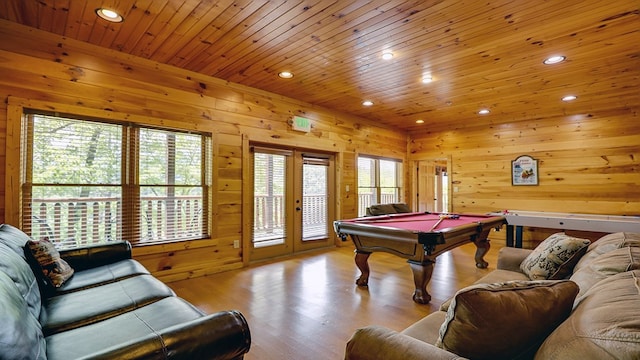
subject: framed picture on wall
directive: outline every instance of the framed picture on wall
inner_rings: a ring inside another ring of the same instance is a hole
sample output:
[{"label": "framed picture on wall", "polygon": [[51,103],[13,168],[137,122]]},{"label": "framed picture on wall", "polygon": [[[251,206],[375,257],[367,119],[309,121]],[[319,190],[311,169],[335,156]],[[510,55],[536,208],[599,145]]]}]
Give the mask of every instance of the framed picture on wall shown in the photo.
[{"label": "framed picture on wall", "polygon": [[525,185],[538,185],[538,160],[530,156],[526,155],[522,155],[512,161],[512,185],[516,186]]}]

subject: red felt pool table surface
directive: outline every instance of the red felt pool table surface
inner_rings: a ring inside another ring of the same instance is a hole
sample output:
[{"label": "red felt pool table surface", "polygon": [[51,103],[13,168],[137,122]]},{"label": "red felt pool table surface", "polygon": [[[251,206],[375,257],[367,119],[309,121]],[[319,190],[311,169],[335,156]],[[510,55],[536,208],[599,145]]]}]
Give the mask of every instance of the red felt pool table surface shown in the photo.
[{"label": "red felt pool table surface", "polygon": [[[386,215],[343,220],[342,221],[360,224],[371,225],[382,227],[390,227],[415,232],[428,232],[443,231],[458,227],[462,225],[473,223],[474,224],[491,218],[494,216],[478,215],[465,215],[449,214],[427,213],[404,213],[400,214]],[[435,229],[431,228],[440,220],[441,216],[445,217]],[[448,216],[455,216],[458,218],[446,217]]]}]

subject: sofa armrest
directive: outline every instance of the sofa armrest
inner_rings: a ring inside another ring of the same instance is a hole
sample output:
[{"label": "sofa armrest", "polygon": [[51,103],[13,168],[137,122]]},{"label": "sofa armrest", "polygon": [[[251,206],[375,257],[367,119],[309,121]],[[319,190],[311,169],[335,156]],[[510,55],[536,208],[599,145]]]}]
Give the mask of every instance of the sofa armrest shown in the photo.
[{"label": "sofa armrest", "polygon": [[358,329],[346,345],[345,360],[425,360],[442,360],[465,359],[457,355],[427,343],[381,326],[369,326]]},{"label": "sofa armrest", "polygon": [[188,359],[205,359],[209,358],[222,359],[241,359],[250,350],[251,338],[249,326],[244,316],[239,311],[231,310],[214,313],[186,324],[172,327],[160,332],[163,337],[163,341],[171,353],[180,354],[179,358]]},{"label": "sofa armrest", "polygon": [[169,358],[176,360],[206,359],[227,360],[238,360],[243,359],[245,353],[249,351],[251,343],[250,331],[246,320],[240,312],[232,310],[207,315],[183,324],[173,326],[148,335],[143,338],[133,339],[129,342],[104,349],[90,355],[90,359],[136,359]]},{"label": "sofa armrest", "polygon": [[81,247],[65,249],[59,251],[62,258],[72,267],[76,270],[83,270],[113,263],[123,260],[132,258],[132,249],[131,244],[127,241],[120,241],[101,244],[83,246]]},{"label": "sofa armrest", "polygon": [[520,269],[520,265],[525,258],[533,251],[529,249],[516,248],[510,247],[503,247],[499,251],[497,263],[497,269],[514,271],[517,272],[522,272]]}]

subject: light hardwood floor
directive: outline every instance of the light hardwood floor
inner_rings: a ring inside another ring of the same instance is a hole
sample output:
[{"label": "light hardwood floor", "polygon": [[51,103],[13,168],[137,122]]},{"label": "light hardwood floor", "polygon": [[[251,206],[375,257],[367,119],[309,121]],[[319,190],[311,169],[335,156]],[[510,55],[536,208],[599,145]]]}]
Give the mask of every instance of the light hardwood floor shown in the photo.
[{"label": "light hardwood floor", "polygon": [[492,241],[492,247],[485,258],[490,264],[488,269],[477,269],[474,265],[475,246],[471,243],[457,248],[438,257],[431,281],[427,288],[432,297],[431,304],[421,305],[413,302],[411,298],[414,287],[411,269],[404,259],[386,253],[373,253],[369,259],[371,274],[368,288],[359,288],[354,283],[359,272],[353,261],[353,247],[349,246],[311,252],[283,259],[255,264],[243,269],[169,283],[176,293],[207,313],[228,309],[239,309],[248,320],[252,336],[252,347],[244,359],[269,360],[301,359],[310,360],[343,359],[346,342],[356,328],[372,324],[382,325],[399,331],[435,310],[457,290],[472,283],[495,268],[498,250],[502,245]]}]

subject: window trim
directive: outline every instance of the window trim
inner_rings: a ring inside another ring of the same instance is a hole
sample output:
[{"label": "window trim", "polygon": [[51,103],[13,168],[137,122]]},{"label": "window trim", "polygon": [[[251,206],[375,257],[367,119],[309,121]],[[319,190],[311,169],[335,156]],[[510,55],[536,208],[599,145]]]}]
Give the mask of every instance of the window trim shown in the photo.
[{"label": "window trim", "polygon": [[[212,175],[216,168],[219,149],[218,151],[217,130],[208,124],[188,120],[182,121],[170,120],[106,110],[14,97],[9,97],[7,103],[6,161],[5,168],[5,223],[11,224],[22,229],[22,200],[24,196],[22,189],[23,169],[22,165],[27,159],[28,146],[21,140],[25,130],[24,112],[40,112],[68,116],[72,118],[91,119],[107,123],[130,124],[143,127],[205,134],[210,134],[210,145],[208,161],[203,167],[209,171],[203,181],[209,189],[203,193],[204,199],[207,204],[208,211],[205,215],[207,227],[206,231],[208,235],[202,239],[194,240],[182,240],[148,243],[132,244],[136,246],[147,246],[160,245],[175,242],[183,242],[209,240],[217,237],[217,212],[218,205],[214,195],[217,188],[217,177]],[[129,184],[130,179],[137,175],[126,169],[125,174],[125,187]]]}]

